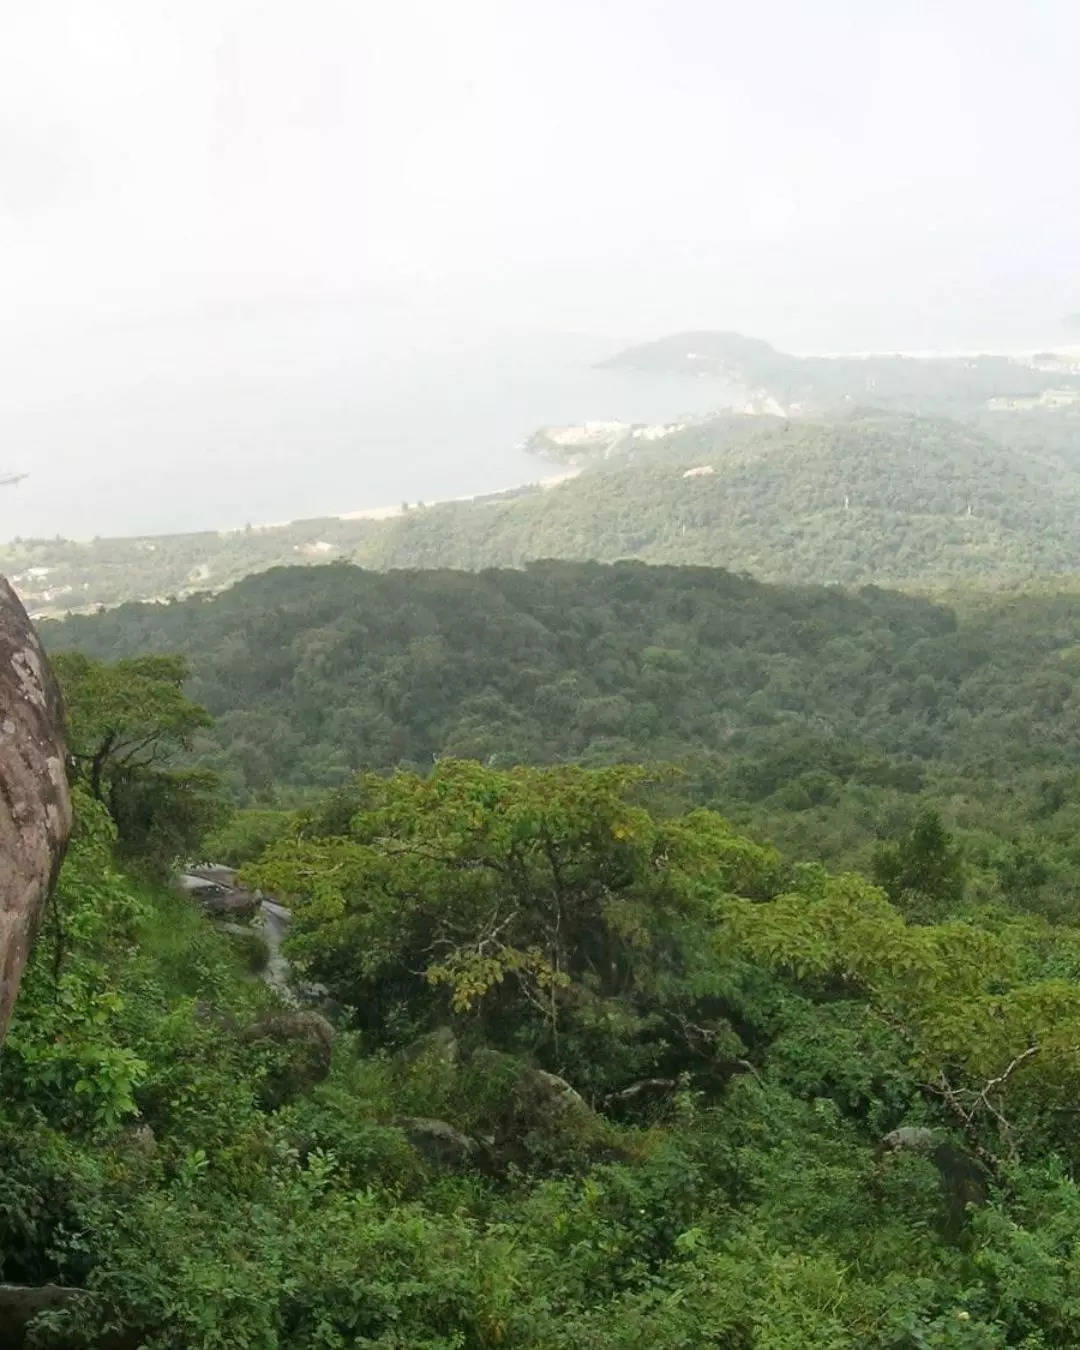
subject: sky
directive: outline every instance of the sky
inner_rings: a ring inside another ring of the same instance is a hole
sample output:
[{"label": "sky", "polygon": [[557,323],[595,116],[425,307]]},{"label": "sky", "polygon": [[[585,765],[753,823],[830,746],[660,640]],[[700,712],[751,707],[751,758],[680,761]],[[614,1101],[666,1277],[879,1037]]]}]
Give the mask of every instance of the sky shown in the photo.
[{"label": "sky", "polygon": [[[247,387],[259,403],[300,375],[319,389],[371,360],[582,336],[617,344],[685,328],[736,328],[800,351],[1052,342],[1062,314],[1080,309],[1080,86],[1075,77],[1080,11],[1074,0],[761,0],[754,5],[711,0],[212,0],[41,0],[0,6],[0,356],[0,469],[73,456],[71,426],[87,428],[92,452],[129,463],[153,432],[153,417],[176,411],[185,437],[198,432],[200,406],[211,409]],[[109,429],[136,420],[139,437]]]}]

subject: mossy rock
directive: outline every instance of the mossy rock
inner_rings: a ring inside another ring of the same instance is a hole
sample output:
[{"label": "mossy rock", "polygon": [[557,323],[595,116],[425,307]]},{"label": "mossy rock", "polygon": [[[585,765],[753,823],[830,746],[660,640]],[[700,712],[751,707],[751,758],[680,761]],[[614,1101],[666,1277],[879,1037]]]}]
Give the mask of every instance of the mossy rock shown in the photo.
[{"label": "mossy rock", "polygon": [[564,1079],[513,1056],[483,1047],[474,1053],[463,1070],[466,1089],[476,1112],[471,1129],[488,1144],[494,1165],[503,1168],[510,1165],[562,1169],[623,1156],[618,1129],[591,1108],[573,1086]]},{"label": "mossy rock", "polygon": [[327,1020],[315,1011],[269,1013],[246,1030],[241,1038],[244,1043],[264,1052],[266,1057],[266,1072],[260,1097],[265,1109],[275,1109],[325,1080],[330,1073],[334,1030]]}]

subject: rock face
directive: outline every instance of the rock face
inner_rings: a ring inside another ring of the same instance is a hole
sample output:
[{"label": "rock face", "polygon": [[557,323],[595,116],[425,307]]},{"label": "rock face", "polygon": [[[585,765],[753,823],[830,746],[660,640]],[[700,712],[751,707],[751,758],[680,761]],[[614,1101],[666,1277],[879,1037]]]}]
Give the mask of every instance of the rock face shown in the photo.
[{"label": "rock face", "polygon": [[71,808],[66,775],[61,698],[37,638],[19,600],[6,581],[0,578],[0,1040],[5,1032],[18,991],[22,971],[36,935],[46,901],[62,862],[71,823]]}]

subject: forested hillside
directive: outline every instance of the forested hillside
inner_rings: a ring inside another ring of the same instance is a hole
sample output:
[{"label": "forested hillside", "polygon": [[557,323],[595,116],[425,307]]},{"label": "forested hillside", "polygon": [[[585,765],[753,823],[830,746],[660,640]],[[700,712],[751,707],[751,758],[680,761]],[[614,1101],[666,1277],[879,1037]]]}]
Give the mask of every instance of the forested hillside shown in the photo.
[{"label": "forested hillside", "polygon": [[[0,1061],[0,1319],[13,1347],[36,1309],[27,1344],[42,1350],[289,1350],[360,1347],[376,1350],[833,1350],[1071,1346],[1080,1341],[1076,1102],[1080,958],[1075,929],[1004,911],[925,924],[904,918],[920,893],[900,890],[900,907],[859,875],[834,876],[746,840],[710,811],[650,813],[640,770],[494,770],[446,761],[429,777],[370,778],[292,821],[248,879],[291,895],[296,917],[290,957],[331,992],[322,1014],[288,1008],[259,980],[258,930],[215,925],[191,904],[116,867],[113,822],[80,788],[77,832]],[[927,879],[946,853],[916,841],[895,860]]]},{"label": "forested hillside", "polygon": [[720,566],[775,581],[873,584],[922,588],[965,581],[998,586],[1080,570],[1080,437],[1048,434],[1020,449],[954,421],[867,412],[827,421],[721,417],[687,427],[659,440],[634,442],[630,451],[593,467],[559,488],[491,506],[449,505],[409,515],[370,537],[356,557],[372,566],[506,566],[539,557],[621,559]]},{"label": "forested hillside", "polygon": [[507,567],[540,558],[613,561],[629,557],[654,562],[720,566],[774,581],[864,583],[924,589],[969,582],[992,587],[1015,587],[1037,577],[1080,572],[1080,419],[1069,410],[990,413],[984,409],[976,425],[896,413],[857,411],[824,419],[717,415],[657,437],[629,437],[611,459],[581,459],[580,476],[547,489],[535,487],[472,501],[415,507],[386,521],[326,519],[230,533],[76,543],[18,540],[0,550],[0,560],[34,613],[55,615],[123,602],[214,590],[274,565],[348,559],[369,567]]},{"label": "forested hillside", "polygon": [[604,364],[617,369],[675,372],[698,378],[716,378],[740,386],[750,396],[774,401],[786,412],[824,411],[859,403],[926,414],[971,415],[992,399],[1036,399],[1049,388],[1080,394],[1080,375],[1075,362],[1056,362],[1046,353],[1045,367],[999,355],[924,357],[882,354],[861,356],[797,356],[777,350],[768,343],[736,333],[707,331],[677,334],[626,349]]},{"label": "forested hillside", "polygon": [[[347,565],[270,570],[216,597],[120,608],[45,626],[69,710],[77,834],[0,1063],[0,1278],[46,1300],[30,1335],[40,1350],[357,1347],[379,1350],[868,1350],[1059,1348],[1080,1342],[1076,1098],[1079,1087],[1080,602],[1072,592],[977,598],[952,607],[884,589],[774,586],[718,569],[546,562],[515,570],[370,573]],[[243,905],[223,922],[164,889],[169,872],[198,853],[240,864]],[[256,888],[289,903],[293,924],[271,974],[270,928],[250,917]],[[206,768],[219,770],[238,810],[232,815]]]},{"label": "forested hillside", "polygon": [[682,797],[707,803],[810,856],[865,863],[876,840],[906,828],[927,800],[976,840],[994,877],[1004,876],[1037,834],[1042,879],[1059,908],[1076,892],[1073,845],[1080,822],[1080,724],[1075,715],[1080,679],[1080,605],[1073,594],[1005,598],[963,611],[879,589],[776,587],[711,569],[543,563],[519,571],[375,573],[339,565],[266,572],[217,597],[168,605],[132,606],[43,628],[52,650],[75,647],[107,662],[142,652],[178,652],[191,664],[190,694],[216,717],[213,730],[194,733],[196,762],[218,769],[236,800],[273,802],[292,792],[340,784],[358,769],[410,764],[423,769],[442,756],[469,756],[494,764],[655,760],[683,766]]},{"label": "forested hillside", "polygon": [[49,0],[0,11],[0,1350],[1080,1350],[1080,3],[590,3]]}]

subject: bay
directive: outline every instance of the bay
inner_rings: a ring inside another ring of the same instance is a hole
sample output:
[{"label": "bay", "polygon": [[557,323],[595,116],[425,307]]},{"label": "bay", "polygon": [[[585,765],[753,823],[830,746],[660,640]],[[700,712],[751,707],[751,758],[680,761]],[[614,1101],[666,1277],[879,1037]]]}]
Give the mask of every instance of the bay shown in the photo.
[{"label": "bay", "polygon": [[595,368],[629,340],[576,334],[534,335],[510,332],[479,342],[455,341],[450,324],[440,332],[377,332],[356,312],[321,309],[197,317],[187,321],[122,324],[41,338],[6,356],[10,376],[0,399],[0,470],[25,472],[26,482],[0,491],[0,537],[93,537],[224,529],[474,494],[534,481],[555,471],[519,448],[539,425],[613,419],[654,422],[722,406],[724,390],[706,381]]}]

